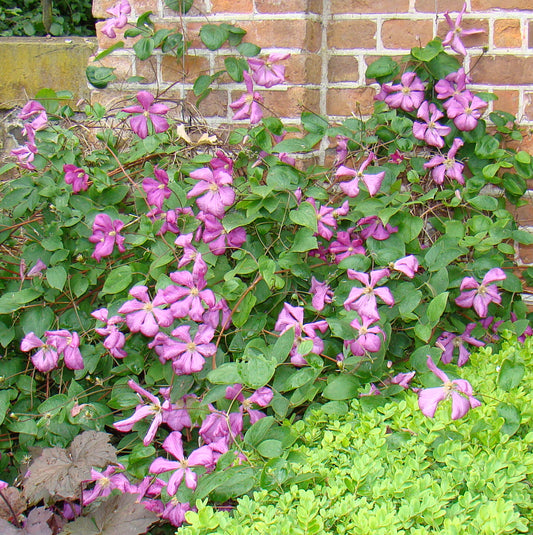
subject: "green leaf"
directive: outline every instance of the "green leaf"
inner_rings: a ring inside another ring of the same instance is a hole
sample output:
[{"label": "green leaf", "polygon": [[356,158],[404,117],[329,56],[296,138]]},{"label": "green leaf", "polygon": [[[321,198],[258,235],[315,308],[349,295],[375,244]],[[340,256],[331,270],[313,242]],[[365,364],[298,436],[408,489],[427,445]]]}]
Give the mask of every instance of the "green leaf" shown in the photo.
[{"label": "green leaf", "polygon": [[489,135],[485,135],[476,144],[475,149],[475,153],[478,157],[483,158],[491,158],[499,147],[499,143],[498,139],[493,136]]},{"label": "green leaf", "polygon": [[428,342],[431,337],[432,333],[432,327],[419,321],[419,322],[416,323],[414,331],[416,336],[421,340],[425,342]]},{"label": "green leaf", "polygon": [[103,294],[108,294],[113,295],[121,292],[131,284],[132,278],[132,271],[131,266],[125,265],[112,270],[107,277],[101,292]]},{"label": "green leaf", "polygon": [[7,390],[0,390],[0,426],[4,422],[5,416],[7,412],[11,405],[11,400],[16,398],[17,392],[11,388]]},{"label": "green leaf", "polygon": [[90,84],[97,88],[101,89],[107,87],[108,84],[112,82],[116,79],[114,72],[114,68],[104,67],[98,67],[93,65],[89,65],[86,69],[86,76]]},{"label": "green leaf", "polygon": [[411,49],[411,54],[414,58],[423,62],[428,62],[438,56],[443,50],[442,42],[439,40],[433,40],[428,43],[425,48],[415,47]]},{"label": "green leaf", "polygon": [[198,96],[205,92],[209,87],[212,81],[211,76],[207,75],[200,75],[195,81],[193,88],[194,96]]},{"label": "green leaf", "polygon": [[508,359],[506,359],[503,363],[501,367],[498,379],[498,384],[500,388],[506,391],[509,391],[517,387],[520,383],[525,373],[525,368],[523,364],[519,363],[515,363]]},{"label": "green leaf", "polygon": [[140,60],[146,60],[151,56],[154,49],[155,45],[154,39],[144,37],[146,38],[142,38],[133,45],[133,49],[135,53]]},{"label": "green leaf", "polygon": [[228,38],[229,36],[229,31],[221,25],[206,24],[201,27],[200,32],[200,38],[203,43],[208,49],[213,51],[219,49]]},{"label": "green leaf", "polygon": [[270,186],[273,190],[278,191],[296,190],[299,184],[299,173],[296,169],[288,165],[280,164],[278,165],[273,165],[268,171],[266,181],[268,186]]},{"label": "green leaf", "polygon": [[237,82],[241,82],[244,80],[243,73],[244,70],[247,70],[247,62],[239,58],[229,57],[224,60],[225,67],[229,75],[233,80]]},{"label": "green leaf", "polygon": [[46,278],[48,283],[50,287],[55,288],[61,291],[63,289],[67,279],[67,272],[63,266],[55,266],[47,269],[46,272]]},{"label": "green leaf", "polygon": [[274,274],[276,270],[277,266],[275,261],[269,258],[264,255],[258,258],[258,264],[260,273],[267,285],[272,288],[274,281]]},{"label": "green leaf", "polygon": [[273,416],[268,416],[258,420],[249,428],[244,437],[244,442],[250,446],[255,447],[263,441],[267,435],[269,430],[273,426],[275,422]]},{"label": "green leaf", "polygon": [[258,46],[254,44],[250,43],[241,43],[236,47],[239,53],[247,57],[252,57],[256,56],[261,52],[261,48]]},{"label": "green leaf", "polygon": [[302,124],[305,130],[310,133],[324,135],[326,131],[329,126],[327,119],[315,113],[304,111],[301,115]]},{"label": "green leaf", "polygon": [[302,152],[306,152],[311,150],[308,145],[305,139],[295,138],[291,138],[282,141],[273,147],[272,152],[279,153],[285,152],[289,153]]},{"label": "green leaf", "polygon": [[233,324],[237,327],[241,327],[245,324],[249,317],[250,313],[254,306],[257,301],[257,299],[254,294],[248,293],[238,306],[236,310],[233,314],[232,319]]},{"label": "green leaf", "polygon": [[286,360],[294,343],[295,335],[294,328],[290,328],[277,339],[275,344],[271,348],[270,356],[275,359],[278,363],[282,363]]},{"label": "green leaf", "polygon": [[487,211],[496,211],[498,208],[498,201],[496,198],[485,195],[478,195],[468,201],[470,205],[480,210]]},{"label": "green leaf", "polygon": [[94,62],[98,61],[102,59],[116,50],[124,47],[124,42],[122,41],[118,41],[97,55],[93,60]]},{"label": "green leaf", "polygon": [[257,446],[257,450],[260,455],[266,458],[273,458],[281,456],[283,450],[281,441],[269,439],[262,442]]},{"label": "green leaf", "polygon": [[5,292],[0,298],[0,314],[7,314],[15,311],[41,296],[42,293],[32,288],[27,288],[16,292]]},{"label": "green leaf", "polygon": [[524,151],[520,151],[515,155],[515,159],[520,163],[525,164],[527,165],[531,163],[531,155],[528,153]]},{"label": "green leaf", "polygon": [[188,12],[191,8],[195,0],[165,0],[165,4],[168,8],[180,13],[184,14]]},{"label": "green leaf", "polygon": [[514,435],[518,430],[520,426],[521,422],[521,418],[520,413],[517,408],[513,405],[508,404],[504,403],[500,403],[497,408],[497,412],[498,416],[504,419],[504,422],[499,431],[510,436]]},{"label": "green leaf", "polygon": [[246,364],[243,363],[239,368],[239,372],[243,383],[247,386],[253,389],[257,389],[266,385],[274,375],[277,363],[273,360],[268,360],[261,356],[255,356],[250,358]]},{"label": "green leaf", "polygon": [[29,308],[23,312],[20,322],[24,333],[34,332],[36,336],[41,337],[44,333],[46,331],[50,329],[55,319],[55,314],[51,308],[43,305],[42,307],[33,307]]},{"label": "green leaf", "polygon": [[318,243],[316,238],[312,230],[307,228],[301,228],[296,232],[293,245],[290,252],[306,252],[318,248]]},{"label": "green leaf", "polygon": [[433,326],[437,324],[445,310],[448,300],[449,292],[443,292],[436,296],[429,304],[427,308],[427,316],[429,321]]},{"label": "green leaf", "polygon": [[449,74],[458,70],[461,66],[458,60],[454,57],[450,55],[445,52],[441,52],[434,58],[428,62],[427,66],[430,72],[436,79],[440,79],[445,78]]},{"label": "green leaf", "polygon": [[342,374],[336,377],[327,385],[322,394],[325,399],[334,400],[341,400],[352,399],[356,397],[358,393],[360,384],[358,379],[351,375]]},{"label": "green leaf", "polygon": [[289,217],[293,223],[311,229],[315,234],[317,231],[317,216],[315,208],[308,202],[304,201],[299,205],[297,209],[293,210],[289,213]]},{"label": "green leaf", "polygon": [[239,372],[239,367],[237,363],[224,363],[208,373],[207,378],[211,383],[216,384],[233,384],[241,382],[241,376]]},{"label": "green leaf", "polygon": [[398,65],[391,57],[387,56],[382,56],[371,64],[367,69],[365,74],[366,78],[371,79],[375,79],[384,77],[392,75],[396,73],[398,69]]}]

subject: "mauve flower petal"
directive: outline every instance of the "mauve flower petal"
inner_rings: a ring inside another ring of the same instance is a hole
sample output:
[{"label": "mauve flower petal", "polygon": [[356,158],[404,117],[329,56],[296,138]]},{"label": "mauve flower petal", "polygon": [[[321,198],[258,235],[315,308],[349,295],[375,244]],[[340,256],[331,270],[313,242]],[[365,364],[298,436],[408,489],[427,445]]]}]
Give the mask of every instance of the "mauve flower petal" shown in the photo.
[{"label": "mauve flower petal", "polygon": [[461,418],[466,415],[466,414],[470,408],[470,403],[468,399],[464,397],[460,394],[456,392],[452,391],[451,393],[452,403],[452,411],[451,416],[452,420],[456,420]]},{"label": "mauve flower petal", "polygon": [[418,393],[418,404],[421,411],[424,415],[428,417],[433,418],[439,403],[447,398],[448,393],[445,388],[441,387],[437,387],[420,390]]}]

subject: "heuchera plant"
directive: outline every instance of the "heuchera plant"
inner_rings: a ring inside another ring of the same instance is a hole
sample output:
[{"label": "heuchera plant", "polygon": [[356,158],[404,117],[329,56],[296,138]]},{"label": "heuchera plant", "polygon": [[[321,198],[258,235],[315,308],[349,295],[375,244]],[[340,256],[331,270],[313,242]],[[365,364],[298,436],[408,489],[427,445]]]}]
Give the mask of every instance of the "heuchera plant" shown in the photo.
[{"label": "heuchera plant", "polygon": [[[508,204],[519,204],[533,167],[530,156],[510,147],[522,137],[511,115],[494,111],[484,118],[491,95],[471,93],[468,74],[437,38],[423,48],[415,48],[402,64],[383,56],[369,67],[366,76],[379,84],[374,113],[366,120],[351,117],[338,126],[308,110],[302,114],[302,129],[288,128],[277,118],[264,116],[261,90],[283,82],[285,54],[256,59],[261,49],[242,42],[243,31],[231,25],[205,25],[199,36],[213,50],[227,42],[242,55],[224,63],[228,74],[245,85],[244,95],[232,104],[235,122],[228,144],[204,143],[211,133],[188,131],[171,113],[172,104],[145,90],[136,94],[137,103],[108,110],[99,105],[87,106],[83,129],[70,126],[71,109],[61,103],[61,95],[28,103],[21,112],[27,143],[3,170],[23,169],[4,182],[0,234],[9,257],[3,263],[0,342],[6,350],[0,394],[0,420],[4,436],[0,464],[13,481],[20,464],[31,461],[30,448],[66,447],[83,431],[108,432],[119,453],[115,462],[101,460],[67,491],[40,478],[38,457],[24,485],[29,503],[71,504],[62,518],[83,524],[88,501],[114,499],[104,488],[130,494],[156,516],[144,517],[143,526],[157,518],[178,527],[198,498],[223,503],[263,485],[265,470],[276,466],[293,438],[282,420],[297,417],[317,402],[341,413],[349,410],[345,401],[362,395],[375,404],[409,388],[429,418],[451,401],[452,418],[460,418],[483,402],[467,381],[457,377],[455,349],[459,350],[457,365],[466,365],[472,348],[496,342],[505,329],[524,337],[532,333],[521,298],[522,283],[513,272],[514,242],[532,243],[531,235],[517,228]],[[142,37],[135,49],[141,59],[158,44],[164,53],[178,46],[176,35],[154,30],[146,13],[128,35]],[[325,156],[332,165],[308,165],[304,156],[315,151],[324,137],[337,140],[337,152]],[[199,77],[194,91],[202,99],[221,72]],[[109,27],[121,26],[127,10],[121,3]],[[439,387],[420,388],[433,373],[442,381]],[[88,146],[84,135],[88,128],[97,133]],[[459,31],[451,42],[458,48]]]}]

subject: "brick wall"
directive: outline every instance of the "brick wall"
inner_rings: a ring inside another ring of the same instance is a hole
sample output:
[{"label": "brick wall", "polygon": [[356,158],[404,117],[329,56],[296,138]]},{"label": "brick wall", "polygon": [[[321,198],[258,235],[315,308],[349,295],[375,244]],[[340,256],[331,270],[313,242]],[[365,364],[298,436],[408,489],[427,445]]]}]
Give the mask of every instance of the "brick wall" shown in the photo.
[{"label": "brick wall", "polygon": [[[125,50],[103,60],[105,65],[117,67],[118,81],[112,91],[94,92],[94,99],[102,99],[121,91],[136,91],[141,86],[123,83],[129,76],[142,75],[149,81],[142,87],[160,91],[178,82],[172,93],[181,98],[186,97],[196,76],[201,73],[213,74],[222,64],[227,50],[211,53],[198,46],[197,32],[202,24],[208,22],[226,22],[244,27],[248,33],[245,39],[262,47],[266,53],[275,49],[289,52],[293,55],[287,62],[287,86],[273,88],[266,93],[265,104],[272,112],[287,118],[295,117],[304,106],[334,118],[367,112],[371,109],[374,90],[367,87],[364,75],[367,65],[380,55],[396,55],[407,52],[412,46],[423,45],[435,35],[444,36],[448,27],[442,15],[443,10],[460,11],[464,0],[196,0],[193,9],[183,17],[165,7],[163,0],[130,0],[133,8],[131,19],[150,9],[157,27],[183,29],[194,44],[189,56],[178,63],[170,57],[158,57],[141,63]],[[466,65],[479,89],[491,90],[499,97],[498,108],[516,114],[524,124],[533,123],[533,2],[529,0],[467,0],[468,9],[463,19],[463,27],[483,28],[485,33],[465,38],[465,44],[470,47]],[[226,106],[242,92],[242,85],[221,77],[215,91],[199,108],[204,116],[217,122],[231,118]],[[94,0],[94,16],[103,19],[108,16],[105,11],[115,0]],[[98,32],[100,22],[97,27],[99,45],[102,50],[114,42]],[[126,43],[131,46],[134,40],[128,39]]]},{"label": "brick wall", "polygon": [[[307,108],[337,120],[355,113],[364,115],[371,111],[375,89],[366,85],[365,72],[368,64],[381,55],[395,56],[408,52],[411,47],[425,45],[434,35],[445,36],[447,25],[442,14],[446,9],[457,12],[462,8],[463,0],[196,0],[193,9],[184,17],[164,7],[164,0],[130,0],[133,10],[130,20],[150,9],[157,28],[181,28],[194,44],[188,56],[178,63],[170,57],[157,57],[142,63],[125,50],[104,59],[104,65],[117,67],[118,82],[110,89],[93,92],[93,100],[105,101],[143,88],[158,92],[173,86],[165,94],[191,103],[195,100],[189,91],[198,74],[213,74],[221,67],[227,50],[210,53],[199,46],[198,31],[202,24],[224,22],[241,26],[248,31],[245,40],[261,46],[264,53],[275,51],[291,52],[291,57],[286,62],[287,84],[262,91],[267,110],[295,123],[301,111]],[[494,92],[500,100],[489,105],[515,114],[526,127],[533,124],[533,0],[467,0],[467,11],[462,19],[464,28],[483,28],[485,33],[464,38],[469,53],[465,63],[477,89]],[[243,84],[236,84],[229,78],[220,77],[215,90],[199,107],[201,114],[211,123],[229,122],[232,114],[227,105],[243,93]],[[116,0],[94,0],[93,12],[96,18],[107,18],[106,11]],[[520,208],[518,215],[523,225],[533,230],[533,205]],[[533,265],[533,246],[521,248],[518,263]],[[127,84],[124,80],[133,75],[146,76],[147,84]],[[97,27],[99,47],[103,49],[114,43],[99,32],[100,22]],[[526,136],[526,142],[520,147],[533,153],[533,136]],[[533,192],[527,192],[532,200]]]}]

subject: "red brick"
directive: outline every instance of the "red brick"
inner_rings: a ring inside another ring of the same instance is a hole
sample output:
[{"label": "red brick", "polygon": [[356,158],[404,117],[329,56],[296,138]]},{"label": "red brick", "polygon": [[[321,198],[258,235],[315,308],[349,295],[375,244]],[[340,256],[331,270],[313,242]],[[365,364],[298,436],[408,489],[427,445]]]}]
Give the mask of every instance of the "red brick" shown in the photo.
[{"label": "red brick", "polygon": [[322,60],[317,54],[294,54],[282,63],[286,65],[285,75],[287,83],[296,84],[308,83],[315,84],[319,84],[321,81],[321,66]]},{"label": "red brick", "polygon": [[533,6],[530,0],[471,0],[471,5],[472,11],[483,11],[491,9],[508,10],[518,10],[531,11],[533,10]]},{"label": "red brick", "polygon": [[520,244],[519,247],[518,255],[520,260],[523,264],[533,264],[533,245],[524,245]]},{"label": "red brick", "polygon": [[513,216],[519,225],[526,226],[533,226],[533,199],[529,198],[528,200],[528,204],[520,207],[517,207],[512,205],[508,205],[507,208]]},{"label": "red brick", "polygon": [[462,8],[465,0],[416,0],[415,7],[415,11],[423,13],[434,13],[438,14],[442,13],[446,11],[453,12],[459,12]]},{"label": "red brick", "polygon": [[344,49],[363,48],[367,48],[374,49],[376,45],[376,33],[377,27],[375,22],[364,20],[341,20],[332,22],[328,25],[327,38],[328,48]]},{"label": "red brick", "polygon": [[494,109],[507,112],[512,114],[516,116],[519,110],[519,92],[511,90],[494,90],[494,94],[498,97],[498,100],[494,102]]},{"label": "red brick", "polygon": [[519,20],[515,19],[496,20],[494,24],[494,44],[496,47],[509,48],[520,48],[522,45],[522,34]]},{"label": "red brick", "polygon": [[157,0],[135,0],[131,2],[132,10],[132,16],[137,17],[141,15],[146,12],[151,11],[156,17],[158,14],[158,4]]},{"label": "red brick", "polygon": [[112,39],[102,34],[101,29],[106,22],[101,21],[96,23],[96,32],[99,49],[106,49],[114,44],[119,41],[124,41],[124,48],[132,48],[133,44],[138,41],[141,37],[131,38],[124,38],[124,31],[128,28],[126,27],[119,29],[115,30],[116,34],[116,38]]},{"label": "red brick", "polygon": [[[200,115],[206,117],[227,117],[228,109],[228,95],[226,91],[212,91],[205,99],[201,101],[197,108]],[[191,92],[187,94],[186,100],[191,114],[194,115],[194,109],[196,106],[197,97]]]},{"label": "red brick", "polygon": [[492,55],[485,55],[476,60],[471,64],[475,65],[470,74],[475,83],[502,85],[533,84],[533,56],[528,56],[504,55],[500,56]]},{"label": "red brick", "polygon": [[274,14],[283,13],[322,13],[322,6],[320,0],[255,0],[255,7],[258,13],[276,13]]},{"label": "red brick", "polygon": [[533,21],[530,21],[528,25],[528,48],[533,48]]},{"label": "red brick", "polygon": [[383,22],[382,29],[382,40],[384,48],[399,49],[409,49],[416,46],[423,46],[433,38],[433,28],[432,21],[428,20],[421,20],[391,19]]},{"label": "red brick", "polygon": [[359,68],[357,59],[353,56],[334,56],[329,60],[328,67],[328,82],[346,82],[350,81],[357,82],[359,78]]},{"label": "red brick", "polygon": [[[280,117],[297,117],[305,110],[317,111],[319,107],[320,95],[318,90],[301,87],[295,87],[293,86],[281,91],[261,91],[264,98],[264,111],[265,115],[272,115]],[[231,96],[240,97],[239,93]]]},{"label": "red brick", "polygon": [[117,78],[116,82],[122,82],[126,81],[129,77],[133,76],[133,56],[117,56],[111,55],[106,57],[99,61],[96,65],[101,66],[107,67],[114,68],[114,73]]},{"label": "red brick", "polygon": [[211,0],[212,6],[211,13],[240,13],[244,14],[253,12],[253,0]]},{"label": "red brick", "polygon": [[[470,47],[480,47],[488,45],[489,33],[489,22],[485,19],[470,19],[468,20],[463,20],[461,27],[466,30],[469,29],[481,29],[485,31],[482,33],[461,37],[461,40],[467,49]],[[437,35],[444,39],[450,29],[446,21],[439,22]],[[453,15],[451,19],[455,20],[455,15]]]},{"label": "red brick", "polygon": [[304,20],[265,20],[261,21],[243,21],[238,25],[248,31],[243,41],[254,43],[260,47],[301,48],[311,52],[315,52],[319,50],[321,43],[321,26],[319,22],[308,21]]},{"label": "red brick", "polygon": [[331,13],[334,14],[348,13],[353,14],[359,13],[363,14],[370,13],[383,13],[388,14],[407,13],[409,8],[409,0],[331,0],[330,9]]},{"label": "red brick", "polygon": [[524,108],[525,119],[529,121],[533,121],[533,92],[525,92],[524,94],[524,98],[525,110]]},{"label": "red brick", "polygon": [[180,82],[193,83],[197,77],[203,74],[209,74],[209,61],[207,57],[190,55],[178,59],[174,56],[168,55],[164,55],[161,64],[162,82]]},{"label": "red brick", "polygon": [[157,58],[153,56],[143,61],[136,59],[136,75],[145,78],[145,83],[153,83],[157,81]]},{"label": "red brick", "polygon": [[363,87],[352,89],[329,89],[327,93],[326,106],[327,115],[344,116],[350,116],[354,114],[357,116],[364,115],[368,115],[372,113],[373,109],[375,90],[369,87]]}]

